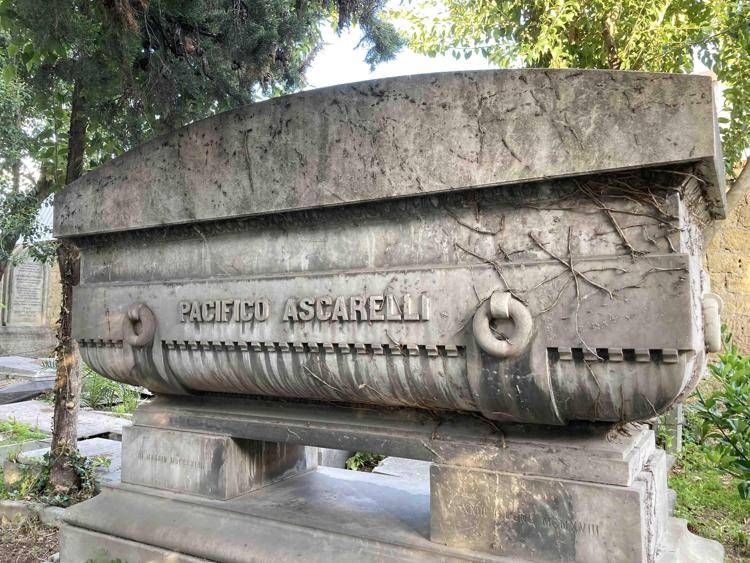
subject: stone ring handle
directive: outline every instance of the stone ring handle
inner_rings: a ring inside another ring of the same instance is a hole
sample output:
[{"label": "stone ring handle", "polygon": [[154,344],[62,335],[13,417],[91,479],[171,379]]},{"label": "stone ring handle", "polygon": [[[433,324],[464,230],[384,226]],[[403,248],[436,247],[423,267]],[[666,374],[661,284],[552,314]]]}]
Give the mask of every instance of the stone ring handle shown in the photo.
[{"label": "stone ring handle", "polygon": [[[521,354],[531,341],[533,322],[532,317],[528,309],[508,292],[496,291],[480,305],[474,316],[473,323],[473,333],[479,347],[489,355],[501,358],[515,357]],[[491,329],[491,323],[493,319],[511,319],[515,326],[515,332],[504,340],[500,340]]]},{"label": "stone ring handle", "polygon": [[123,320],[123,336],[125,341],[130,345],[136,347],[141,347],[146,346],[152,343],[155,334],[156,326],[156,317],[150,308],[145,303],[135,303],[128,307],[127,314]]}]

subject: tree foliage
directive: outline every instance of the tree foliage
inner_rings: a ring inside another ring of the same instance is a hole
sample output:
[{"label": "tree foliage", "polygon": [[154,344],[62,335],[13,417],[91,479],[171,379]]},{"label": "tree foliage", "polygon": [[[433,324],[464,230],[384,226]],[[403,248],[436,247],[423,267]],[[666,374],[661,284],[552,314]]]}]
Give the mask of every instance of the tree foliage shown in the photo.
[{"label": "tree foliage", "polygon": [[[380,19],[381,0],[0,0],[0,217],[0,276],[20,236],[32,245],[41,232],[33,223],[35,212],[49,194],[64,186],[69,177],[71,114],[76,109],[77,137],[74,146],[78,172],[97,166],[153,136],[238,105],[299,88],[304,82],[304,72],[320,46],[320,26],[329,24],[341,29],[357,23],[362,29],[367,61],[374,64],[392,57],[403,43],[391,24]],[[43,246],[37,248],[39,257],[50,248]]]},{"label": "tree foliage", "polygon": [[479,53],[500,67],[589,68],[671,72],[692,72],[696,58],[714,72],[724,87],[724,110],[727,117],[722,118],[722,136],[728,171],[732,173],[750,143],[750,2],[743,0],[544,0],[500,2],[487,0],[445,0],[441,3],[419,0],[407,0],[391,16],[407,23],[410,46],[417,51],[431,55],[449,52],[455,56],[468,58]]},{"label": "tree foliage", "polygon": [[[381,0],[0,0],[0,62],[5,90],[19,95],[0,105],[0,133],[13,130],[0,161],[0,245],[0,277],[19,238],[34,239],[36,211],[48,195],[77,179],[85,170],[98,165],[154,135],[258,98],[293,90],[302,85],[305,69],[321,44],[319,26],[327,21],[340,28],[359,23],[370,65],[388,59],[402,44],[392,25],[380,19]],[[53,489],[83,487],[81,475],[69,461],[68,452],[76,447],[76,412],[80,399],[81,380],[76,345],[70,334],[72,291],[78,276],[77,249],[64,240],[55,248],[62,279],[62,303],[58,326],[57,369],[49,480]],[[20,186],[20,160],[31,161],[37,175]]]},{"label": "tree foliage", "polygon": [[333,18],[340,28],[358,22],[365,33],[363,40],[371,46],[366,57],[372,63],[390,58],[401,44],[391,25],[379,19],[380,0],[297,1],[277,0],[0,0],[0,26],[6,33],[4,78],[22,80],[33,99],[35,118],[42,117],[48,127],[40,132],[40,143],[56,137],[55,120],[65,121],[65,115],[47,115],[52,108],[68,111],[74,82],[82,85],[91,140],[87,165],[94,165],[156,133],[160,133],[220,111],[266,96],[297,89],[303,82],[303,73],[320,44],[319,24]]}]

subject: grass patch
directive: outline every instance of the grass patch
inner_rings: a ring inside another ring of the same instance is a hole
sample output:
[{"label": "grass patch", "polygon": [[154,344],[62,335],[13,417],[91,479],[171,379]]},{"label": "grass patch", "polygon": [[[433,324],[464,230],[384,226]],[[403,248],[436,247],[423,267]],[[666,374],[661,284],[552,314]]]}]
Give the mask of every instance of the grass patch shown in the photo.
[{"label": "grass patch", "polygon": [[716,540],[724,545],[727,557],[731,561],[746,561],[750,556],[750,501],[741,499],[737,486],[740,480],[721,471],[707,457],[697,444],[686,443],[669,477],[669,486],[677,492],[675,516],[686,519],[690,530],[700,536]]},{"label": "grass patch", "polygon": [[21,422],[12,419],[8,421],[0,421],[0,446],[22,443],[28,441],[45,439],[47,435],[39,430]]}]

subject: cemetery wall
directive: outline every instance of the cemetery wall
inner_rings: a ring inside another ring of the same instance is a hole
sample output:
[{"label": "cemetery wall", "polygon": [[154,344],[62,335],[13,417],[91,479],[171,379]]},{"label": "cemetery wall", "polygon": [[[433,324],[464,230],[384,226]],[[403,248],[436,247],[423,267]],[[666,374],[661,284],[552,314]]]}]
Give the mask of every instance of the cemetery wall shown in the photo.
[{"label": "cemetery wall", "polygon": [[733,208],[708,247],[707,251],[706,262],[711,278],[712,290],[721,296],[724,301],[722,320],[729,328],[733,334],[735,343],[745,354],[750,353],[750,193]]}]

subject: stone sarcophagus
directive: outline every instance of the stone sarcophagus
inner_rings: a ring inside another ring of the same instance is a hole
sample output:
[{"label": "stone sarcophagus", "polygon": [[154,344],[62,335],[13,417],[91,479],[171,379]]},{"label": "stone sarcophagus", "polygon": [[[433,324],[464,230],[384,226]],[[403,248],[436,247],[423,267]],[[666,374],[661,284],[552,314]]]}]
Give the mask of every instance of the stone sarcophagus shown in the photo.
[{"label": "stone sarcophagus", "polygon": [[[655,560],[664,528],[660,502],[634,503],[639,541],[600,542],[610,522],[592,522],[570,513],[560,524],[543,511],[496,515],[471,494],[492,499],[504,485],[462,480],[450,468],[462,466],[594,482],[631,489],[655,453],[642,429],[616,453],[599,453],[612,464],[530,461],[521,444],[557,436],[546,428],[585,421],[623,424],[652,418],[694,389],[705,367],[705,352],[718,346],[719,302],[709,291],[701,267],[703,225],[724,216],[723,166],[717,139],[711,81],[704,77],[589,71],[502,71],[427,75],[342,86],[269,100],[208,119],[149,143],[81,178],[56,198],[55,232],[81,248],[81,282],[74,295],[74,331],[84,362],[116,381],[145,386],[161,397],[136,415],[137,426],[166,432],[160,442],[176,448],[172,431],[187,430],[269,442],[372,450],[442,463],[433,470],[432,541],[500,556],[592,561],[613,552],[622,560]],[[123,482],[192,492],[177,473],[155,480],[143,447],[151,439],[135,435],[124,448],[143,463],[124,461]],[[496,447],[500,425],[539,424],[543,439],[520,426],[507,434],[521,450],[478,458],[467,445],[474,439]],[[303,468],[291,450],[275,454],[260,457],[281,460],[274,475]],[[592,500],[570,493],[565,510],[582,512]],[[223,499],[253,489],[233,480],[230,495],[222,481]],[[532,541],[519,532],[534,523],[546,532]],[[464,533],[467,519],[489,522],[474,535]],[[466,504],[459,518],[446,507],[462,505]]]},{"label": "stone sarcophagus", "polygon": [[652,417],[693,387],[701,372],[705,350],[700,225],[723,215],[721,172],[716,145],[710,80],[704,78],[603,73],[502,72],[429,76],[309,92],[257,104],[195,125],[148,144],[79,180],[57,199],[56,235],[73,238],[83,251],[81,285],[76,289],[74,330],[84,361],[106,376],[166,394],[221,393],[478,412],[492,420],[560,424],[575,420],[625,421]]}]

